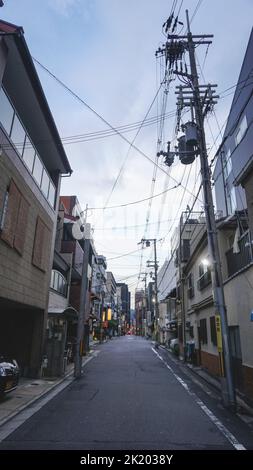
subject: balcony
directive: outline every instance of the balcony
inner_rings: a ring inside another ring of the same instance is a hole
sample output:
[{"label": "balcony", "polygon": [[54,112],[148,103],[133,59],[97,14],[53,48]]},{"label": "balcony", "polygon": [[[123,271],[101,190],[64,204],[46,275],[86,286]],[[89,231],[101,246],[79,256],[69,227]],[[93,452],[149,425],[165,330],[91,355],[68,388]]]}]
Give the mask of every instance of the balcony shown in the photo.
[{"label": "balcony", "polygon": [[35,181],[40,190],[51,206],[54,208],[56,188],[40,156],[21,120],[10,100],[3,88],[0,88],[0,122],[7,135],[10,142],[15,149],[19,157],[24,163],[27,169]]},{"label": "balcony", "polygon": [[227,266],[228,272],[228,277],[232,276],[248,265],[253,261],[252,250],[251,239],[249,230],[242,235],[238,241],[239,253],[233,253],[233,247],[229,249],[226,253]]},{"label": "balcony", "polygon": [[59,272],[56,270],[52,270],[51,277],[50,288],[60,294],[65,297],[67,297],[67,290],[68,288],[67,281],[63,275]]},{"label": "balcony", "polygon": [[83,250],[80,245],[78,241],[74,240],[65,240],[67,241],[62,241],[61,250],[62,253],[73,253],[73,267],[81,277],[82,275],[83,255]]}]

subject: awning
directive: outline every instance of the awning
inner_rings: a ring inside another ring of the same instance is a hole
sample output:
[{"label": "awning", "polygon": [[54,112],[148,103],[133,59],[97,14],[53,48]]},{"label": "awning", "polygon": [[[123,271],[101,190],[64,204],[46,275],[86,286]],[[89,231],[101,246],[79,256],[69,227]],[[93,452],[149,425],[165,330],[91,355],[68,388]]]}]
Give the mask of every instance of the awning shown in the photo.
[{"label": "awning", "polygon": [[48,315],[50,316],[54,316],[69,319],[76,319],[77,321],[78,316],[78,312],[72,307],[65,307],[67,308],[61,307],[49,307],[48,311]]}]

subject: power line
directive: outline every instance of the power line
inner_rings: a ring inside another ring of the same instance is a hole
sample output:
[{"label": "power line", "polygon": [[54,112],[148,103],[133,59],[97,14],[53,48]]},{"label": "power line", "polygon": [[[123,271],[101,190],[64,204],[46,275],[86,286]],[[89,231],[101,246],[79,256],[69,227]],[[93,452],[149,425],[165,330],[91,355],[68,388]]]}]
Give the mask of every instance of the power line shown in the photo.
[{"label": "power line", "polygon": [[95,210],[106,210],[124,207],[141,203],[146,201],[152,198],[153,199],[162,195],[174,189],[175,189],[181,185],[181,183],[178,183],[178,184],[159,193],[150,197],[149,197],[139,200],[131,202],[113,206],[105,207],[92,207],[88,209]]},{"label": "power line", "polygon": [[106,200],[105,207],[106,209],[107,203],[108,205],[110,199],[117,184],[126,164],[128,158],[133,145],[136,139],[139,134],[146,119],[153,106],[153,105],[156,100],[161,88],[162,84],[161,83],[143,119],[132,141],[131,142],[127,152],[120,168],[117,176],[115,180],[108,196]]},{"label": "power line", "polygon": [[[103,122],[126,142],[130,145],[141,155],[150,162],[158,168],[164,173],[170,176],[171,179],[177,184],[179,183],[175,178],[168,174],[168,172],[166,171],[155,162],[144,152],[135,145],[130,142],[125,136],[112,125],[101,115],[84,100],[72,90],[51,72],[48,68],[41,64],[38,60],[33,57],[33,60],[45,71],[62,87],[67,91],[77,100],[94,114]],[[186,187],[186,191],[193,196],[193,195]]]},{"label": "power line", "polygon": [[[104,227],[97,228],[94,230],[102,230],[100,231],[107,230],[118,230],[133,229],[141,227],[148,225],[156,225],[158,223],[156,222],[148,222],[148,224],[147,223],[131,225],[120,226]],[[171,219],[167,219],[159,222],[162,223],[173,222],[176,220],[180,220],[177,218],[173,218]]]}]

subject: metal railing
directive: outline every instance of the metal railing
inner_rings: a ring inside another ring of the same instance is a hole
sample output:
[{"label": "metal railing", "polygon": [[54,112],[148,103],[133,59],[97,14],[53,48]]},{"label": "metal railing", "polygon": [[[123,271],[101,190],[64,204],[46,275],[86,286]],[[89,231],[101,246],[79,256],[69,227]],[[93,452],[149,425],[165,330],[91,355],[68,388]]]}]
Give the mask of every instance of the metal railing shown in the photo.
[{"label": "metal railing", "polygon": [[233,246],[226,252],[226,256],[228,273],[228,277],[229,277],[236,273],[245,267],[253,261],[252,250],[250,231],[246,231],[238,240],[238,247],[239,251],[238,253],[234,252]]}]

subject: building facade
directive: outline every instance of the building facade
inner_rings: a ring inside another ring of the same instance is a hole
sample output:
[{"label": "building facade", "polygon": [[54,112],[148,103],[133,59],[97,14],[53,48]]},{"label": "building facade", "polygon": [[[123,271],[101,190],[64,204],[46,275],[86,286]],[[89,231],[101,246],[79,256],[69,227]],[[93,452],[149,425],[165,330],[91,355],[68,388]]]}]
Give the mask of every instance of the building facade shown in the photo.
[{"label": "building facade", "polygon": [[24,37],[23,29],[12,24],[0,21],[0,180],[0,255],[1,259],[0,276],[0,342],[2,352],[17,359],[23,375],[40,376],[47,318],[48,297],[53,257],[53,249],[57,218],[61,174],[71,174],[71,169],[65,153]]}]

